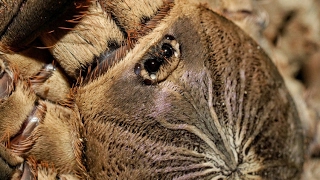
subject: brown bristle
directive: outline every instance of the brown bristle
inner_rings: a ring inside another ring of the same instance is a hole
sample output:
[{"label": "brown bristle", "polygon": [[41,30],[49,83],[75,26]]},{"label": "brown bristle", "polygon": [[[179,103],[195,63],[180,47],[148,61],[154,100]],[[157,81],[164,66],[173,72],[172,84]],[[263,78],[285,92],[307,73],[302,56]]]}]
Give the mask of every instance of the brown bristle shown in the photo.
[{"label": "brown bristle", "polygon": [[9,97],[13,91],[14,87],[14,81],[12,77],[10,77],[9,73],[5,71],[12,71],[9,69],[6,70],[6,68],[4,64],[3,63],[4,67],[1,68],[2,72],[0,73],[1,79],[0,78],[1,83],[0,86],[1,84],[0,99],[6,98],[4,97]]},{"label": "brown bristle", "polygon": [[26,159],[25,164],[29,164],[28,165],[33,176],[33,179],[37,179],[37,173],[38,175],[37,170],[37,160],[32,156],[30,156]]},{"label": "brown bristle", "polygon": [[69,108],[73,109],[75,104],[75,100],[74,98],[76,94],[77,90],[77,88],[76,87],[72,87],[70,90],[69,94],[68,94],[67,98],[62,101],[58,102],[59,105]]},{"label": "brown bristle", "polygon": [[3,135],[0,139],[1,142],[4,142],[4,146],[7,148],[8,148],[12,145],[10,143],[10,138],[11,136],[9,132],[8,131],[7,129],[3,134]]},{"label": "brown bristle", "polygon": [[58,27],[59,29],[68,30],[73,30],[73,28],[63,27]]},{"label": "brown bristle", "polygon": [[[54,45],[50,46],[43,47],[39,46],[34,47],[36,48],[41,49],[50,49],[54,47]],[[53,30],[49,32],[54,32],[54,30]]]},{"label": "brown bristle", "polygon": [[[83,140],[79,132],[82,131],[83,125],[82,123],[79,124],[75,122],[71,125],[78,128],[76,130],[72,132],[72,135],[79,138],[74,138],[76,139],[72,142],[73,144],[73,151],[75,155],[75,160],[76,158],[77,165],[80,170],[80,171],[75,174],[79,177],[87,176],[88,175],[84,172],[88,172],[86,171],[86,167],[84,166],[82,161],[83,151],[84,146],[83,145]],[[77,116],[76,114],[75,116]]]},{"label": "brown bristle", "polygon": [[76,9],[83,8],[88,8],[89,5],[87,4],[89,3],[93,1],[94,0],[86,0],[84,1],[82,0],[78,2],[74,2],[74,5]]}]

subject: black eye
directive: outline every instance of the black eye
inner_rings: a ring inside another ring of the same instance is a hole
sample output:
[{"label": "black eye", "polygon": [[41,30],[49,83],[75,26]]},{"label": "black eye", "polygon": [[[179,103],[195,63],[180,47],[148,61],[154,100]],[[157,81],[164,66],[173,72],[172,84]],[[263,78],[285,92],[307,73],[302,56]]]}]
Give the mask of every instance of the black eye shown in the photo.
[{"label": "black eye", "polygon": [[169,58],[173,56],[174,52],[174,51],[171,45],[166,43],[162,45],[162,51],[163,55],[165,58]]},{"label": "black eye", "polygon": [[137,63],[136,64],[134,68],[134,70],[135,74],[139,75],[141,71],[141,65]]},{"label": "black eye", "polygon": [[174,40],[175,38],[171,35],[167,35],[166,34],[165,39],[170,40]]},{"label": "black eye", "polygon": [[149,59],[145,61],[144,66],[146,70],[150,73],[154,73],[158,71],[160,67],[163,62],[163,60],[159,59]]}]

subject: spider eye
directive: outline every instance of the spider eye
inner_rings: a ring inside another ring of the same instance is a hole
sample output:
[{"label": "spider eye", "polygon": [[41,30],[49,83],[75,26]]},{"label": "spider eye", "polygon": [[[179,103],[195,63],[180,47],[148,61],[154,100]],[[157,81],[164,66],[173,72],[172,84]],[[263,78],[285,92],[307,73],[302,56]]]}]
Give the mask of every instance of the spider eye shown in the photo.
[{"label": "spider eye", "polygon": [[170,40],[175,40],[175,38],[171,35],[167,35],[166,34],[165,39]]},{"label": "spider eye", "polygon": [[162,48],[162,53],[165,58],[169,58],[173,56],[174,52],[174,50],[170,44],[166,43],[164,43],[161,48]]},{"label": "spider eye", "polygon": [[138,76],[141,72],[141,65],[138,63],[137,62],[134,68],[135,75],[136,73]]},{"label": "spider eye", "polygon": [[158,71],[163,62],[163,60],[161,59],[149,59],[145,61],[144,66],[146,70],[150,73],[154,73]]}]

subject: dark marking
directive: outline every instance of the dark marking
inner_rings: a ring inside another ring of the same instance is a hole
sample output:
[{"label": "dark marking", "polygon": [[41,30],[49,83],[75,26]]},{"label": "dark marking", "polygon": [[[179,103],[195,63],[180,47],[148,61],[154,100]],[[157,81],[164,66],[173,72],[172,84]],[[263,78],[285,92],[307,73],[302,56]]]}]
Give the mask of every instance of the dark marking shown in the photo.
[{"label": "dark marking", "polygon": [[141,23],[144,24],[146,24],[149,20],[150,22],[150,17],[144,16],[141,18]]},{"label": "dark marking", "polygon": [[296,72],[295,77],[295,79],[303,83],[304,85],[306,81],[305,82],[306,78],[305,75],[303,71],[305,69],[301,68]]},{"label": "dark marking", "polygon": [[146,79],[142,82],[144,82],[144,84],[148,85],[152,85],[152,81],[148,79]]},{"label": "dark marking", "polygon": [[128,36],[128,34],[124,27],[123,27],[118,19],[115,15],[111,13],[110,16],[117,26],[124,36],[124,38],[127,38]]},{"label": "dark marking", "polygon": [[287,29],[287,27],[290,22],[294,17],[297,13],[294,11],[289,11],[284,17],[282,21],[282,22],[277,30],[277,34],[276,32],[274,39],[273,37],[272,42],[275,46],[277,44],[279,37],[280,37],[284,34]]}]

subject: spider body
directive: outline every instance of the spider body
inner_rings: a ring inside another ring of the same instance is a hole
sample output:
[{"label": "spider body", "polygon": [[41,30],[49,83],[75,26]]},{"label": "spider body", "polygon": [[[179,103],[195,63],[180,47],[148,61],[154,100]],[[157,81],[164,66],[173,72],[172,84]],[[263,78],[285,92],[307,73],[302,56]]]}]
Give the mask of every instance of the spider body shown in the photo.
[{"label": "spider body", "polygon": [[[303,162],[303,137],[300,122],[293,102],[277,69],[259,46],[236,25],[202,5],[184,0],[170,1],[141,2],[144,8],[135,6],[129,1],[94,2],[88,8],[88,12],[99,12],[101,16],[97,17],[92,13],[82,19],[73,30],[63,35],[58,31],[40,36],[42,43],[50,48],[50,52],[59,64],[53,68],[42,61],[38,67],[43,67],[32,75],[18,76],[15,70],[10,68],[14,63],[12,55],[3,55],[3,60],[1,81],[2,99],[0,107],[1,121],[0,132],[2,136],[9,135],[4,141],[7,146],[0,147],[1,152],[0,171],[4,174],[3,178],[34,176],[38,178],[43,177],[50,177],[90,179],[299,179]],[[90,21],[90,17],[98,22],[104,22],[102,30],[80,31],[79,27]],[[17,110],[18,117],[8,114],[9,110],[19,106],[20,102],[8,103],[12,99],[16,99],[24,95],[28,101],[24,101],[28,109]],[[61,87],[65,93],[59,94],[55,89],[50,95],[53,86]],[[77,37],[82,37],[81,41],[88,42],[75,47]],[[73,53],[75,49],[88,51]],[[35,123],[30,123],[29,119],[36,119]],[[98,36],[105,39],[95,41]],[[69,80],[78,78],[78,82]],[[18,168],[20,164],[24,164],[23,168]],[[56,82],[50,85],[49,81]],[[68,44],[72,39],[74,43]]]}]

